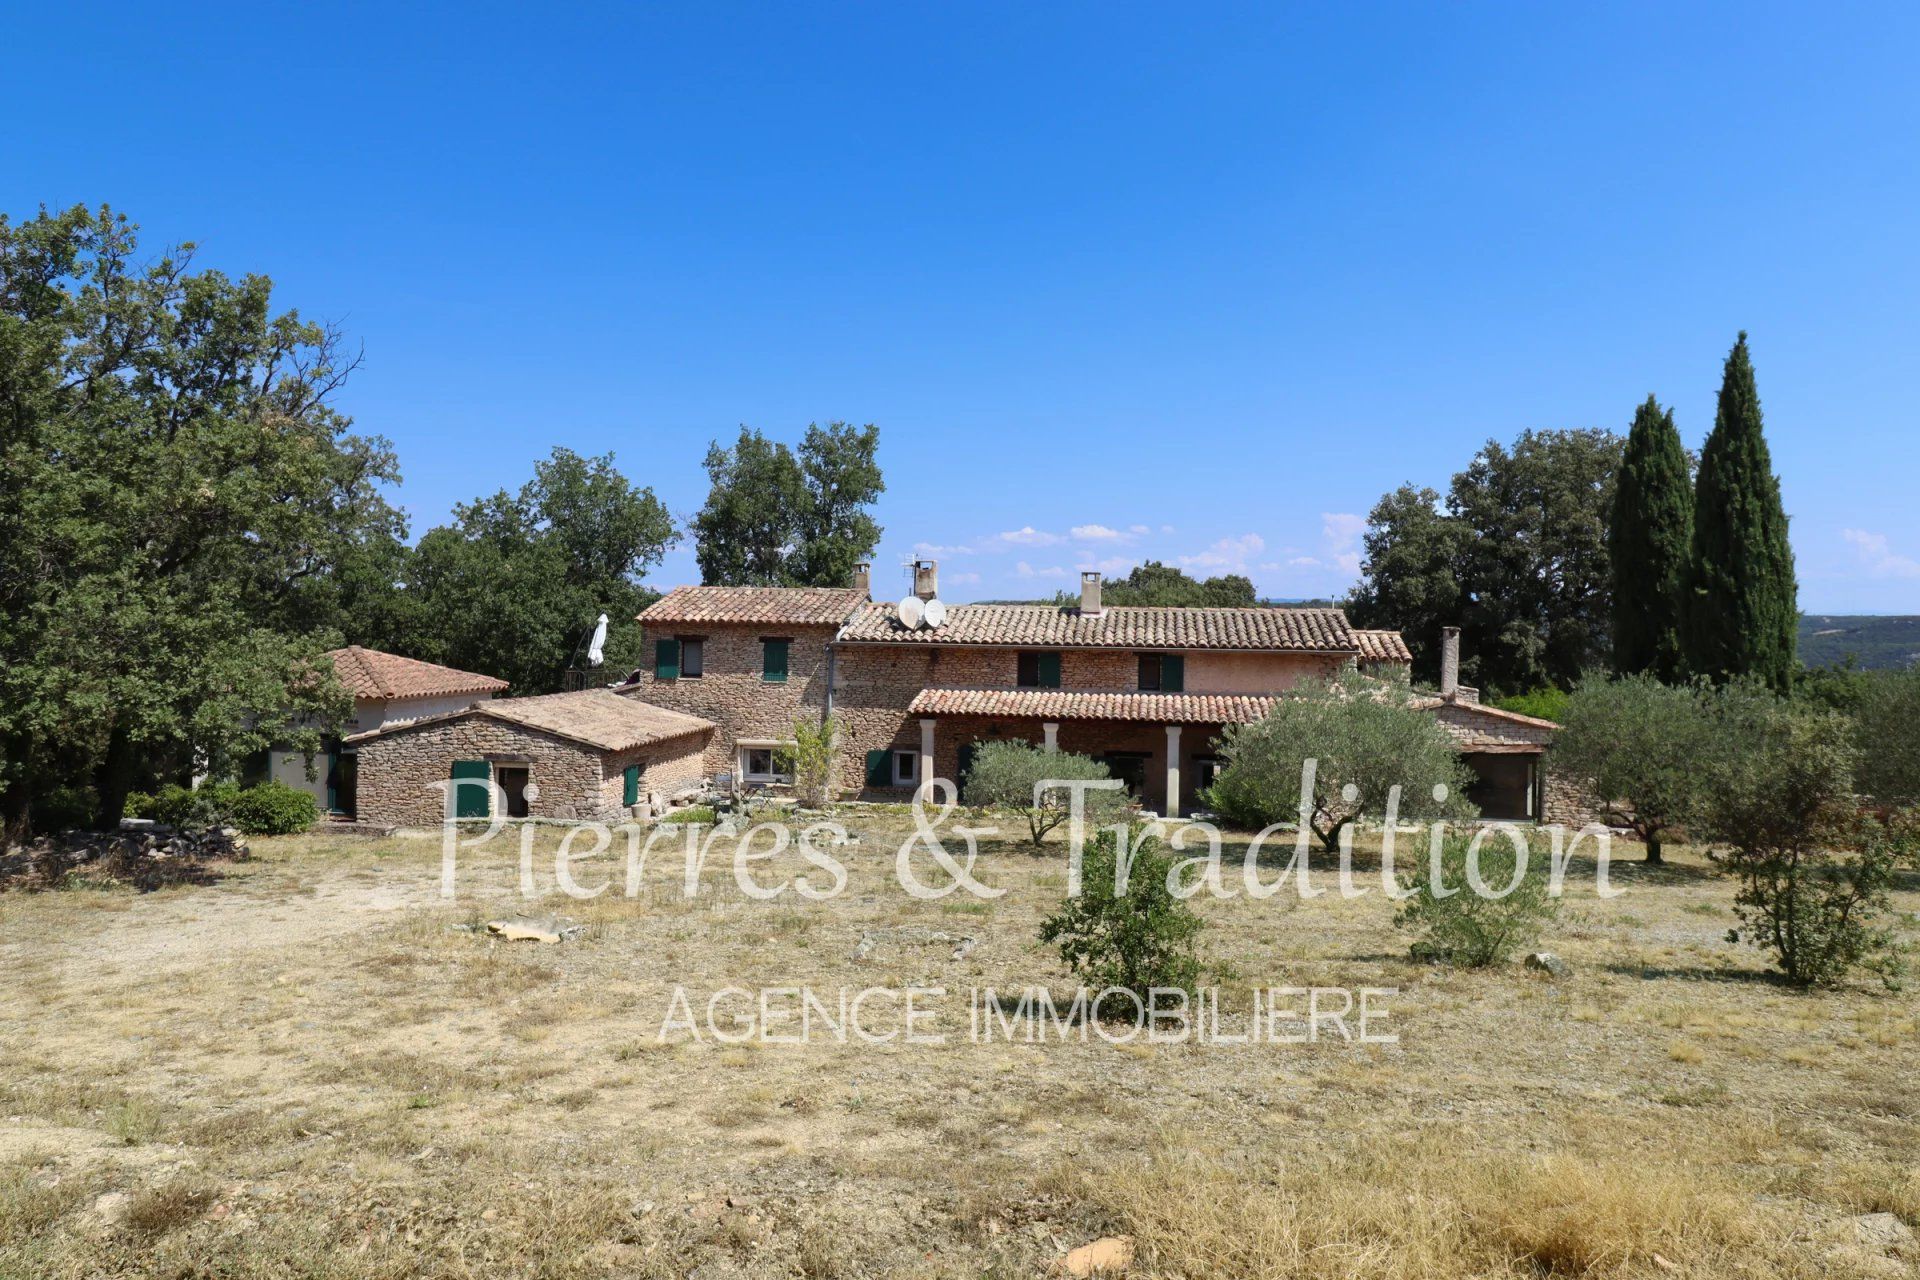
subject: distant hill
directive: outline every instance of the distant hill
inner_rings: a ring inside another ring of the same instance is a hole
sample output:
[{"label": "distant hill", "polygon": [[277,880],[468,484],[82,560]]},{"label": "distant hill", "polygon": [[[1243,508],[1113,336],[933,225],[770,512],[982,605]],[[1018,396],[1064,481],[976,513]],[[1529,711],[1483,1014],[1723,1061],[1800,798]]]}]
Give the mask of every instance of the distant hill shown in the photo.
[{"label": "distant hill", "polygon": [[1810,668],[1842,663],[1850,656],[1858,667],[1869,669],[1904,669],[1920,661],[1920,616],[1832,615],[1802,615],[1797,644],[1800,660]]}]

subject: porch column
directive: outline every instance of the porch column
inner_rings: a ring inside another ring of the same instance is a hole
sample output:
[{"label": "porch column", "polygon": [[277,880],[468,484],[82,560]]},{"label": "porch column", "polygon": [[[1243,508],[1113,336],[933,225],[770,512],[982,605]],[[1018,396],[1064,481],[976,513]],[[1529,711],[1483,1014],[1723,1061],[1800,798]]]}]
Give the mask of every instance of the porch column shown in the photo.
[{"label": "porch column", "polygon": [[926,800],[934,776],[935,728],[936,721],[932,718],[921,718],[920,723],[920,769],[915,798]]},{"label": "porch column", "polygon": [[1057,751],[1057,739],[1059,726],[1058,722],[1043,722],[1044,748],[1048,753]]},{"label": "porch column", "polygon": [[1167,758],[1166,781],[1167,795],[1164,812],[1166,817],[1179,817],[1181,808],[1180,795],[1181,772],[1180,765],[1180,748],[1181,726],[1169,725],[1165,727],[1167,741]]}]

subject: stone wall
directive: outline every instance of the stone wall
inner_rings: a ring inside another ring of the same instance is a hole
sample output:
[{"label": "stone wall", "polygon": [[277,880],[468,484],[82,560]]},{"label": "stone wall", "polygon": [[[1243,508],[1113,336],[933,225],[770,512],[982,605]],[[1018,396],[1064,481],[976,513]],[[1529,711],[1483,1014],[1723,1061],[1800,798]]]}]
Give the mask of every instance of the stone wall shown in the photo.
[{"label": "stone wall", "polygon": [[698,777],[700,757],[708,735],[705,730],[624,752],[608,752],[522,726],[475,714],[415,727],[405,727],[359,743],[358,816],[363,820],[409,826],[438,826],[447,812],[443,789],[455,760],[486,760],[498,767],[526,767],[539,795],[529,803],[529,816],[566,820],[622,821],[627,812],[623,806],[624,770],[633,763],[642,765],[642,791],[671,791]]},{"label": "stone wall", "polygon": [[[720,727],[707,744],[702,763],[703,776],[736,772],[739,742],[791,742],[793,719],[803,712],[817,722],[826,703],[826,646],[836,633],[837,627],[782,624],[703,624],[668,624],[646,630],[644,651],[649,661],[635,682],[620,691],[647,703],[711,720]],[[697,638],[703,641],[703,675],[662,681],[655,676],[651,661],[656,638]],[[764,680],[762,638],[789,639],[789,671],[784,684]]]}]

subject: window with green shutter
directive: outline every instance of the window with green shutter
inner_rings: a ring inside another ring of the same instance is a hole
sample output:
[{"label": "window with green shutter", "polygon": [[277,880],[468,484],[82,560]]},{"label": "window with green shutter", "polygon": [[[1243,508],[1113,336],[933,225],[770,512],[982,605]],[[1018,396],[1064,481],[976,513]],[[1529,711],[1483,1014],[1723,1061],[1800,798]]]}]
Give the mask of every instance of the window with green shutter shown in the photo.
[{"label": "window with green shutter", "polygon": [[679,677],[680,647],[678,639],[672,638],[661,638],[656,640],[655,678],[659,680],[675,680]]},{"label": "window with green shutter", "polygon": [[1016,683],[1019,687],[1036,688],[1058,688],[1061,684],[1061,654],[1056,651],[1029,651],[1018,654]]},{"label": "window with green shutter", "polygon": [[1161,691],[1178,693],[1184,691],[1184,655],[1168,654],[1161,657]]},{"label": "window with green shutter", "polygon": [[1039,686],[1045,688],[1059,688],[1061,684],[1061,654],[1057,652],[1042,652],[1039,656]]},{"label": "window with green shutter", "polygon": [[623,804],[630,807],[639,803],[640,779],[640,767],[637,763],[626,767],[623,776]]},{"label": "window with green shutter", "polygon": [[866,784],[871,787],[886,787],[891,785],[891,751],[887,749],[870,750],[866,754]]},{"label": "window with green shutter", "polygon": [[784,683],[788,680],[790,640],[783,638],[763,638],[763,681],[773,683]]}]

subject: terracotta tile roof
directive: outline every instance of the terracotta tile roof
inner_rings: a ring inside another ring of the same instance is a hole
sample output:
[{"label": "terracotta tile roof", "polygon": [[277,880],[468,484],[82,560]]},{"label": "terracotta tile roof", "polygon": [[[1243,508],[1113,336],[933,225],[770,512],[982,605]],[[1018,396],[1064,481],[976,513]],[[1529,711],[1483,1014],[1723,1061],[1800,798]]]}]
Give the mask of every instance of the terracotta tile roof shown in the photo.
[{"label": "terracotta tile roof", "polygon": [[908,712],[917,715],[966,715],[1015,717],[1055,720],[1143,721],[1164,724],[1218,723],[1249,723],[1264,718],[1277,700],[1274,696],[1230,694],[1140,692],[1128,691],[1108,692],[1049,689],[988,689],[930,688],[921,690],[912,700]]},{"label": "terracotta tile roof", "polygon": [[863,591],[850,588],[816,588],[683,586],[676,588],[637,616],[643,627],[665,623],[716,623],[825,625],[837,626],[868,599]]},{"label": "terracotta tile roof", "polygon": [[337,678],[346,689],[357,697],[396,699],[505,691],[509,686],[507,681],[355,645],[329,652]]},{"label": "terracotta tile roof", "polygon": [[713,722],[648,704],[604,688],[546,695],[478,702],[470,707],[349,737],[345,741],[356,742],[397,733],[404,733],[468,716],[482,716],[531,728],[605,751],[624,751],[654,742],[716,728]]},{"label": "terracotta tile roof", "polygon": [[1410,650],[1399,631],[1387,630],[1354,629],[1352,633],[1359,646],[1359,660],[1363,662],[1386,662],[1411,663],[1412,657]]},{"label": "terracotta tile roof", "polygon": [[1339,609],[1248,608],[1112,607],[1097,615],[1082,615],[1077,608],[1046,605],[949,605],[944,624],[936,629],[903,627],[892,604],[863,604],[842,629],[839,640],[854,643],[982,645],[1057,647],[1265,650],[1354,653],[1359,647],[1343,613]]}]

